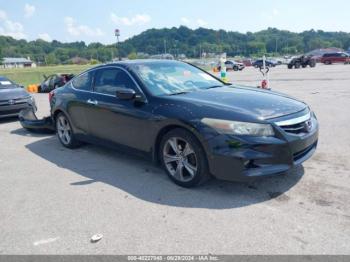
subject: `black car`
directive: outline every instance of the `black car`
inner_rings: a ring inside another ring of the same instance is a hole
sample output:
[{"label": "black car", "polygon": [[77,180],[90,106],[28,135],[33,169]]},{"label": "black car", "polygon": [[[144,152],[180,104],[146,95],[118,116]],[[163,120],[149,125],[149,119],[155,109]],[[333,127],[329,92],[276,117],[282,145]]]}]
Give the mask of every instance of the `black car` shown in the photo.
[{"label": "black car", "polygon": [[[252,67],[253,66],[256,68],[263,68],[263,61],[261,58],[260,60],[256,60],[256,61],[252,63]],[[265,66],[268,67],[273,67],[277,66],[277,63],[271,60],[265,60]]]},{"label": "black car", "polygon": [[307,105],[286,95],[260,89],[235,86],[226,84],[205,71],[186,63],[176,61],[134,60],[99,66],[79,75],[63,87],[50,92],[51,116],[56,127],[59,140],[66,148],[75,148],[83,142],[96,143],[108,146],[116,145],[120,148],[131,149],[144,154],[161,163],[169,176],[176,184],[186,187],[195,186],[205,181],[212,175],[220,179],[235,181],[264,176],[280,174],[285,172],[309,158],[315,152],[318,139],[318,123],[314,114]]},{"label": "black car", "polygon": [[54,75],[46,76],[44,74],[44,80],[38,87],[38,91],[41,92],[49,92],[55,89],[64,85],[74,77],[74,75],[72,74],[52,74]]},{"label": "black car", "polygon": [[18,116],[19,112],[23,109],[30,107],[36,111],[36,106],[34,98],[21,86],[13,82],[7,78],[0,76],[0,118],[11,117]]},{"label": "black car", "polygon": [[306,55],[302,55],[302,56],[295,57],[287,64],[288,69],[292,69],[293,67],[297,69],[300,68],[300,67],[305,68],[308,66],[312,67],[312,68],[316,66],[316,59],[315,59],[311,56]]}]

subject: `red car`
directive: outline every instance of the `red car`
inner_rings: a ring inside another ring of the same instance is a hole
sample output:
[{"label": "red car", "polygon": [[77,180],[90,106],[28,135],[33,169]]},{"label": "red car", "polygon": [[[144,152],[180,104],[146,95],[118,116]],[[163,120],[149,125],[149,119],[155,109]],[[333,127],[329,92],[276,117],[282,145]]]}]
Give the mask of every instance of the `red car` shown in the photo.
[{"label": "red car", "polygon": [[349,64],[350,62],[350,57],[347,53],[341,52],[337,52],[333,53],[327,53],[323,55],[321,59],[321,63],[327,64],[340,63]]}]

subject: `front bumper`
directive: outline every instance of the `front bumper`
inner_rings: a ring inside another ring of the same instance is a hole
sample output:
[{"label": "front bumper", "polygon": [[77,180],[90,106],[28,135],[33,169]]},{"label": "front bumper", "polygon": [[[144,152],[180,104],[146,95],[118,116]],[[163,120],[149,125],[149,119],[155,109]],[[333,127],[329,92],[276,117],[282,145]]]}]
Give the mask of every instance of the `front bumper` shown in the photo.
[{"label": "front bumper", "polygon": [[6,102],[1,102],[0,105],[0,118],[15,117],[17,117],[22,110],[30,108],[35,111],[37,110],[36,105],[34,101],[29,100],[26,102],[17,103],[13,104],[9,104],[6,100]]},{"label": "front bumper", "polygon": [[313,128],[306,134],[299,135],[289,134],[277,128],[275,137],[265,137],[239,136],[219,135],[207,141],[209,149],[208,157],[209,167],[212,174],[219,179],[231,181],[248,181],[254,178],[281,174],[285,173],[294,167],[301,164],[313,155],[317,147],[319,130],[317,120],[313,117]]}]

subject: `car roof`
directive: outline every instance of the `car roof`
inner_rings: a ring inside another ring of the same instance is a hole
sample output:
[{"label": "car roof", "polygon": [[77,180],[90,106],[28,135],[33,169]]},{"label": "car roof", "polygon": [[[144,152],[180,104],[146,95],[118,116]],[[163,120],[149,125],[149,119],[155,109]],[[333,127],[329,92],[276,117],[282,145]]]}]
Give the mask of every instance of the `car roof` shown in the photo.
[{"label": "car roof", "polygon": [[4,80],[8,81],[10,79],[6,78],[8,77],[0,76],[0,81],[4,81]]},{"label": "car roof", "polygon": [[177,64],[181,63],[185,63],[177,60],[158,59],[135,59],[137,60],[132,60],[118,61],[101,65],[96,67],[97,68],[102,68],[106,66],[114,66],[112,65],[118,66],[127,67],[135,65],[143,65],[152,64],[171,63]]}]

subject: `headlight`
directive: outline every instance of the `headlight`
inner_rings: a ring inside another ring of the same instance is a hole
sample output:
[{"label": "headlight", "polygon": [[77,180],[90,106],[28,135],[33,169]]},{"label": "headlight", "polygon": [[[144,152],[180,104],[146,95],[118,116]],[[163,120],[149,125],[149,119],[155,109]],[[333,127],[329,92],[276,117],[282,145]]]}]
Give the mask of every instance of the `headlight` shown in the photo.
[{"label": "headlight", "polygon": [[274,136],[274,131],[271,125],[269,124],[263,124],[244,122],[233,121],[217,119],[207,118],[202,118],[201,122],[213,128],[220,133],[225,134],[241,135],[260,136]]}]

